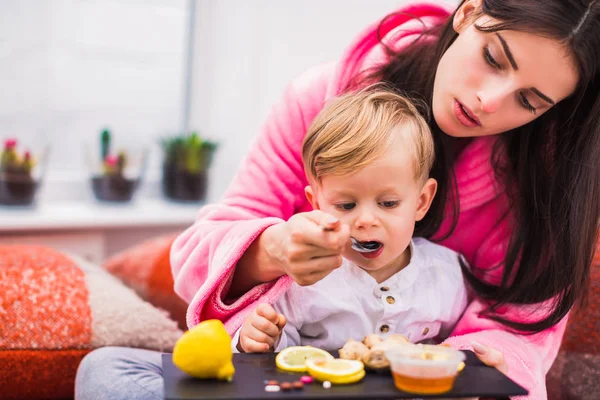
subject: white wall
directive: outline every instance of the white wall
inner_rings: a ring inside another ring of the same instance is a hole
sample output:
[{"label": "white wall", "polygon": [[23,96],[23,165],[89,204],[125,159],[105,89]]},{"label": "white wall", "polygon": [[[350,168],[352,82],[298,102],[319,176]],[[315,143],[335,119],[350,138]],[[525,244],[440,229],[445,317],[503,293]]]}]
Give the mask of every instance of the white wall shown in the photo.
[{"label": "white wall", "polygon": [[338,58],[344,49],[363,28],[393,11],[407,0],[305,0],[299,1],[283,0],[220,0],[215,2],[201,1],[197,11],[198,20],[195,67],[194,95],[192,105],[192,126],[220,140],[222,144],[211,172],[210,200],[217,200],[226,189],[249,146],[264,120],[270,108],[279,98],[285,86],[289,81],[309,67]]},{"label": "white wall", "polygon": [[[81,151],[83,141],[96,140],[99,130],[107,124],[119,138],[149,144],[153,152],[150,176],[158,177],[159,153],[156,144],[158,136],[175,131],[181,126],[183,92],[184,38],[188,20],[186,0],[0,0],[0,138],[9,136],[45,138],[52,143],[49,180],[71,175],[82,176],[84,163]],[[310,66],[338,58],[342,51],[365,26],[391,12],[407,0],[197,0],[193,93],[190,127],[222,142],[211,172],[210,202],[222,196],[272,104],[276,102],[287,82]]]},{"label": "white wall", "polygon": [[84,142],[97,140],[100,131],[105,125],[111,128],[117,140],[155,145],[157,136],[176,130],[179,126],[182,96],[184,34],[187,22],[187,2],[183,0],[0,0],[0,138],[17,137],[26,142],[48,141],[51,145],[49,180],[68,174],[82,175]]}]

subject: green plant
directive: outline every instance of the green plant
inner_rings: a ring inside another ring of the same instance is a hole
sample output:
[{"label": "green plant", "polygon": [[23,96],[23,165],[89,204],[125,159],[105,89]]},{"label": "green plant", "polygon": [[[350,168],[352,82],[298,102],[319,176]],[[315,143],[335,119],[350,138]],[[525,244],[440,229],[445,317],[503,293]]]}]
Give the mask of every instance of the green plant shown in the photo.
[{"label": "green plant", "polygon": [[100,149],[103,171],[104,175],[122,176],[127,163],[127,155],[124,151],[120,151],[116,156],[111,153],[111,143],[112,137],[109,129],[103,129],[100,135]]},{"label": "green plant", "polygon": [[165,155],[165,163],[175,165],[179,170],[194,174],[200,173],[206,171],[211,164],[214,153],[218,146],[216,142],[200,138],[196,131],[188,135],[180,135],[161,139],[160,143]]},{"label": "green plant", "polygon": [[35,163],[29,151],[24,151],[22,155],[17,151],[17,139],[7,139],[4,143],[2,151],[0,154],[0,173],[4,173],[18,175],[25,177],[31,178],[31,172]]}]

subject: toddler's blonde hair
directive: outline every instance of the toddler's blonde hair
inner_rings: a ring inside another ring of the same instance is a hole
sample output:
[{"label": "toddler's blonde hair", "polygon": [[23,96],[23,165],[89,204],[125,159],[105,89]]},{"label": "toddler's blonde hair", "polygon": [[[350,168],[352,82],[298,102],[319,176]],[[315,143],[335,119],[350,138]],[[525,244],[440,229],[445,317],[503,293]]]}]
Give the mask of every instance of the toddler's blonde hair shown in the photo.
[{"label": "toddler's blonde hair", "polygon": [[433,139],[428,124],[411,101],[380,84],[376,84],[357,92],[348,93],[335,98],[328,102],[311,124],[303,141],[302,154],[304,167],[310,183],[319,183],[323,177],[330,175],[342,175],[356,171],[385,154],[394,140],[401,140],[408,146],[414,162],[415,180],[424,183],[427,179],[433,165],[435,153]]}]

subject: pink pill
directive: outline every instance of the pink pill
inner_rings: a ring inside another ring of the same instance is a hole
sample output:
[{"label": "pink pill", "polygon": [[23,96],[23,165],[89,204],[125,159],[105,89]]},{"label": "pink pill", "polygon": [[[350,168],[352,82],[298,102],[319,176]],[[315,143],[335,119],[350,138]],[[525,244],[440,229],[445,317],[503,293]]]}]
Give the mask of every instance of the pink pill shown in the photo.
[{"label": "pink pill", "polygon": [[313,378],[310,376],[302,376],[300,380],[305,384],[309,384],[313,382]]}]

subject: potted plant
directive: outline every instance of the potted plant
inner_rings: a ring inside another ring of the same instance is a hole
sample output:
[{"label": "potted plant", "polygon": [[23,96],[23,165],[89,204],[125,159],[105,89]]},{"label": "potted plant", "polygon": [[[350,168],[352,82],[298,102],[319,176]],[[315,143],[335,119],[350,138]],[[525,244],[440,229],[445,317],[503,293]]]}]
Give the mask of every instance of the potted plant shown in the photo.
[{"label": "potted plant", "polygon": [[95,196],[99,201],[120,202],[126,202],[131,200],[141,180],[143,170],[145,166],[145,152],[142,153],[137,163],[133,162],[131,154],[133,152],[121,149],[116,154],[112,152],[112,138],[109,129],[104,129],[100,135],[100,144],[99,165],[95,166],[91,181],[92,189]]},{"label": "potted plant", "polygon": [[20,153],[17,148],[17,139],[6,139],[0,154],[0,204],[5,205],[29,205],[33,202],[37,188],[41,179],[36,179],[34,171],[37,163],[32,154],[28,149]]},{"label": "potted plant", "polygon": [[188,135],[180,135],[161,139],[161,146],[164,152],[162,188],[165,195],[169,198],[181,201],[201,201],[205,200],[208,181],[207,171],[212,162],[213,156],[218,146],[216,142],[201,138],[196,131]]}]

